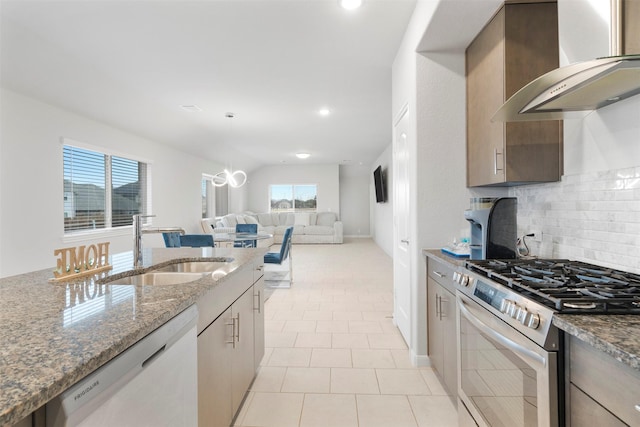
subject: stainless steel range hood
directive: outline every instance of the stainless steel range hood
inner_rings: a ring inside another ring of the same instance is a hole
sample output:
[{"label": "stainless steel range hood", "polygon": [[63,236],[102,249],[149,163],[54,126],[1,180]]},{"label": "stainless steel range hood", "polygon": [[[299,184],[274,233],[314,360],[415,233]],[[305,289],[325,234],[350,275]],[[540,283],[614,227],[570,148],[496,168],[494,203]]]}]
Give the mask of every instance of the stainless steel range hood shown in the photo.
[{"label": "stainless steel range hood", "polygon": [[525,86],[513,95],[493,116],[492,121],[521,121],[558,120],[585,116],[584,112],[600,108],[640,93],[640,55],[628,55],[602,58],[574,64],[556,69],[538,78]]}]

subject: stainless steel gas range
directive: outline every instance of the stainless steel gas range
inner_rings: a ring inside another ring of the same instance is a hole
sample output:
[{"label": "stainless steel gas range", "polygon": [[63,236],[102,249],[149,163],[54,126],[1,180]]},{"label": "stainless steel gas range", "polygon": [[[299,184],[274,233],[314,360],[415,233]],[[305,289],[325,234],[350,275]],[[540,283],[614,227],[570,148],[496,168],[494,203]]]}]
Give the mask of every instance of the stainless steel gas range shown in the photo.
[{"label": "stainless steel gas range", "polygon": [[563,335],[552,323],[553,315],[558,312],[588,314],[619,314],[640,313],[640,276],[576,261],[548,259],[515,260],[470,260],[465,263],[465,273],[455,273],[454,280],[457,286],[458,346],[458,392],[460,400],[461,425],[498,426],[564,426]]}]

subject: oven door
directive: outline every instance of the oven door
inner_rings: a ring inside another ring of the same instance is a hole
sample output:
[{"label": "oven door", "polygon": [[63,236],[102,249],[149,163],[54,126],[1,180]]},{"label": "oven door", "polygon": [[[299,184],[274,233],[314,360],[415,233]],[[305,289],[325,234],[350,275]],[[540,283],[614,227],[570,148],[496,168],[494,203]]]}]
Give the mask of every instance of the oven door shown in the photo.
[{"label": "oven door", "polygon": [[559,422],[558,409],[557,354],[543,349],[464,294],[457,291],[458,340],[458,389],[460,398],[475,421],[479,426],[532,427],[557,426]]}]

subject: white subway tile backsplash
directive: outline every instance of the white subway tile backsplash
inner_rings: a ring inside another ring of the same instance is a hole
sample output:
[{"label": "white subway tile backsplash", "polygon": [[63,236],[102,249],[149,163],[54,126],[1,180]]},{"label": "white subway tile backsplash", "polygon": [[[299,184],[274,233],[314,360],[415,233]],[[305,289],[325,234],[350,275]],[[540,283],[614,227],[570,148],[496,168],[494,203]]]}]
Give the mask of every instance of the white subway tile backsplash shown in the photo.
[{"label": "white subway tile backsplash", "polygon": [[518,235],[521,236],[532,231],[543,231],[543,242],[526,241],[532,254],[545,257],[573,259],[633,272],[640,273],[640,166],[636,167],[566,176],[559,183],[554,183],[515,187],[510,190],[510,195],[518,198]]}]

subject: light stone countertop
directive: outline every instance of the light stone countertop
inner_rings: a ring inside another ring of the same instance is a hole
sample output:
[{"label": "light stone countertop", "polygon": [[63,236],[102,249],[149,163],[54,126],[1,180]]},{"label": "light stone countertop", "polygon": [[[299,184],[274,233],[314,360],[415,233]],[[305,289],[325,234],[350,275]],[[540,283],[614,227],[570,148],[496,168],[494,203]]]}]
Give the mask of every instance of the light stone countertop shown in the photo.
[{"label": "light stone countertop", "polygon": [[567,333],[600,350],[632,368],[640,371],[640,315],[587,315],[565,314],[556,314],[553,318],[553,324]]},{"label": "light stone countertop", "polygon": [[[234,260],[221,265],[216,274],[185,284],[148,286],[111,283],[99,284],[102,280],[89,279],[72,283],[51,283],[47,280],[52,277],[54,268],[0,279],[0,426],[12,425],[46,403],[69,387],[107,362],[193,304],[204,294],[232,276],[234,272],[251,267],[254,260],[264,255],[267,249],[195,248],[149,249],[143,251],[143,268],[134,274],[172,263],[194,261],[216,261],[229,257]],[[132,275],[132,252],[112,255],[113,271],[104,275],[120,277]]]},{"label": "light stone countertop", "polygon": [[[607,315],[597,314],[587,315],[565,314],[555,314],[553,318],[553,324],[567,333],[602,351],[634,369],[640,370],[640,315]],[[447,255],[436,249],[423,249],[423,255],[448,263],[452,268],[464,267],[465,259]]]}]

